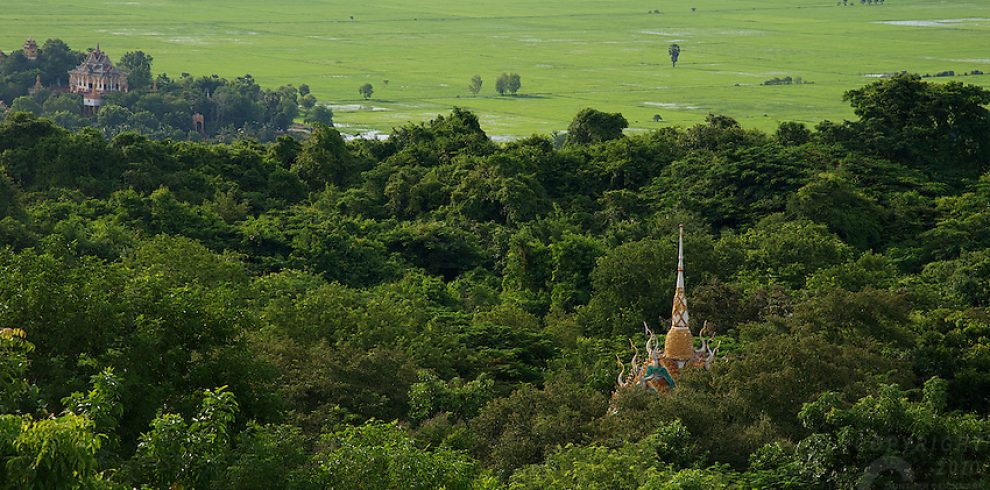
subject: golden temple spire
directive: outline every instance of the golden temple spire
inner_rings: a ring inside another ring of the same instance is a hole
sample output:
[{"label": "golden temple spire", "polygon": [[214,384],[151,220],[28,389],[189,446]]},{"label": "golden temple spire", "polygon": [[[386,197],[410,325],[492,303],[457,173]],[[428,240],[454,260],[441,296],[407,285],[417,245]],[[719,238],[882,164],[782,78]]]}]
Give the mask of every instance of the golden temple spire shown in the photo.
[{"label": "golden temple spire", "polygon": [[678,262],[676,284],[672,310],[671,327],[682,327],[687,328],[689,317],[686,301],[684,278],[684,267],[683,244],[684,230],[683,225],[679,225]]},{"label": "golden temple spire", "polygon": [[689,316],[686,301],[684,280],[683,243],[683,225],[679,225],[678,259],[677,276],[672,310],[671,325],[665,339],[664,351],[666,356],[678,361],[686,361],[694,357],[693,337],[688,327]]}]

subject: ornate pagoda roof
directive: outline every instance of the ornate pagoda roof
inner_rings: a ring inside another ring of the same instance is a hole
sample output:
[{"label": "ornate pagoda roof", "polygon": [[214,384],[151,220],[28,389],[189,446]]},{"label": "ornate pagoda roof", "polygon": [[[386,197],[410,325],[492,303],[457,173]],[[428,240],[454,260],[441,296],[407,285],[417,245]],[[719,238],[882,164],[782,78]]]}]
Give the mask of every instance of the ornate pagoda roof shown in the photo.
[{"label": "ornate pagoda roof", "polygon": [[648,339],[645,346],[646,358],[640,362],[638,348],[630,341],[635,353],[626,372],[626,364],[617,358],[621,368],[617,381],[617,387],[638,386],[658,391],[664,391],[675,387],[677,377],[682,369],[699,367],[709,369],[719,347],[710,345],[714,337],[714,329],[706,322],[700,333],[701,341],[701,349],[695,349],[693,336],[688,325],[689,317],[685,291],[683,241],[684,232],[682,224],[679,228],[677,277],[672,310],[671,323],[661,350],[657,336],[644,322],[645,331]]},{"label": "ornate pagoda roof", "polygon": [[105,75],[111,77],[127,76],[127,73],[122,71],[114,66],[108,55],[100,49],[98,44],[96,49],[90,52],[86,60],[70,72],[82,75],[86,75],[101,76]]}]

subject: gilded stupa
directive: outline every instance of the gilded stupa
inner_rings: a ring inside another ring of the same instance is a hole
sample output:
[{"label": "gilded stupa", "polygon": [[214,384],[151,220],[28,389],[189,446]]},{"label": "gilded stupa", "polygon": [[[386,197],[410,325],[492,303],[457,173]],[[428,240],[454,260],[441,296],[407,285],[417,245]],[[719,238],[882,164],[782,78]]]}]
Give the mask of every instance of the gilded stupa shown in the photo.
[{"label": "gilded stupa", "polygon": [[617,381],[618,389],[636,386],[657,391],[666,391],[676,387],[676,381],[682,369],[699,367],[709,370],[719,346],[711,347],[714,331],[706,322],[700,333],[700,348],[695,349],[693,336],[689,328],[689,316],[685,292],[683,249],[683,225],[679,225],[679,232],[677,273],[670,327],[665,337],[662,350],[654,332],[644,323],[647,339],[645,347],[646,359],[639,361],[639,352],[634,343],[630,340],[634,353],[627,372],[627,364],[617,360],[621,367]]}]

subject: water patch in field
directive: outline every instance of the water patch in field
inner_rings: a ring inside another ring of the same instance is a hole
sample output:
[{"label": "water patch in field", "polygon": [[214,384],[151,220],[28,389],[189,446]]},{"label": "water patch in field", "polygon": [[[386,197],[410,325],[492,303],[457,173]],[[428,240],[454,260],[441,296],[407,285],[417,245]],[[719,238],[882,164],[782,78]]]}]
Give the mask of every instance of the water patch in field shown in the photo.
[{"label": "water patch in field", "polygon": [[981,24],[990,21],[988,18],[961,18],[957,19],[925,20],[882,21],[878,21],[872,22],[876,24],[900,26],[921,27],[944,27],[957,26],[961,24]]},{"label": "water patch in field", "polygon": [[328,107],[335,112],[358,112],[362,111],[381,112],[390,111],[387,108],[363,105],[359,104],[340,104],[342,105],[329,104]]},{"label": "water patch in field", "polygon": [[718,36],[755,36],[764,35],[765,31],[753,29],[736,29],[734,30],[726,30],[720,31],[715,34]]},{"label": "water patch in field", "polygon": [[237,38],[218,38],[210,40],[209,41],[199,37],[185,36],[174,36],[163,39],[164,41],[172,44],[195,45],[226,44],[246,45],[253,43]]},{"label": "water patch in field", "polygon": [[387,140],[390,136],[389,134],[376,130],[362,130],[355,134],[342,133],[342,137],[347,141],[358,139],[378,140],[382,141]]},{"label": "water patch in field", "polygon": [[490,135],[489,138],[492,141],[498,143],[507,143],[512,142],[518,140],[518,136],[508,135]]},{"label": "water patch in field", "polygon": [[964,63],[988,64],[990,64],[990,58],[966,58],[960,59],[946,59],[946,61]]},{"label": "water patch in field", "polygon": [[154,37],[163,36],[163,33],[154,31],[143,31],[136,29],[125,28],[116,30],[102,29],[95,31],[97,32],[117,36],[145,36]]},{"label": "water patch in field", "polygon": [[178,36],[176,37],[170,37],[164,40],[167,42],[175,44],[196,45],[204,45],[208,43],[202,39],[197,37],[185,36]]},{"label": "water patch in field", "polygon": [[696,110],[703,108],[700,106],[691,105],[680,103],[656,102],[642,102],[642,105],[652,107],[663,108],[667,109],[690,110]]},{"label": "water patch in field", "polygon": [[684,31],[652,30],[642,30],[638,32],[641,34],[668,37],[688,37],[692,34]]},{"label": "water patch in field", "polygon": [[586,44],[585,42],[581,42],[576,40],[568,39],[546,39],[528,36],[517,39],[519,42],[528,43],[537,43],[541,44],[550,43],[578,44]]}]

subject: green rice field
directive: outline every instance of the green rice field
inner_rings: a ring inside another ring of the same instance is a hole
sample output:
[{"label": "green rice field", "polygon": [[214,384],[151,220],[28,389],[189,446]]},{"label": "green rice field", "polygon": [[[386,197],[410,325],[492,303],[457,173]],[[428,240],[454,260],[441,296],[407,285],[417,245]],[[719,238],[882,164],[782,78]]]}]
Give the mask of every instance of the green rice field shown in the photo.
[{"label": "green rice field", "polygon": [[[844,91],[864,85],[882,74],[905,70],[918,73],[990,71],[990,0],[888,0],[882,5],[841,5],[829,0],[677,0],[503,0],[496,2],[437,0],[389,0],[366,2],[327,0],[4,0],[0,6],[0,50],[16,50],[28,35],[40,41],[57,36],[79,51],[97,43],[115,59],[128,50],[142,50],[155,57],[154,72],[205,74],[233,77],[249,73],[265,86],[308,83],[317,97],[333,105],[335,120],[344,132],[385,132],[406,122],[426,120],[457,105],[477,112],[488,134],[502,139],[565,129],[573,115],[584,106],[625,114],[632,131],[698,123],[709,111],[729,115],[748,127],[771,129],[784,119],[812,123],[825,119],[840,120],[853,115],[841,98]],[[523,85],[519,96],[498,96],[494,90],[496,76],[504,72],[520,73]],[[762,86],[765,80],[783,76],[802,77],[804,85]],[[990,87],[990,75],[943,78]],[[671,42],[682,46],[680,62],[673,69],[666,51]],[[477,98],[468,91],[469,78],[477,73],[485,82]],[[374,98],[365,102],[356,89],[365,82],[374,85]]]}]

